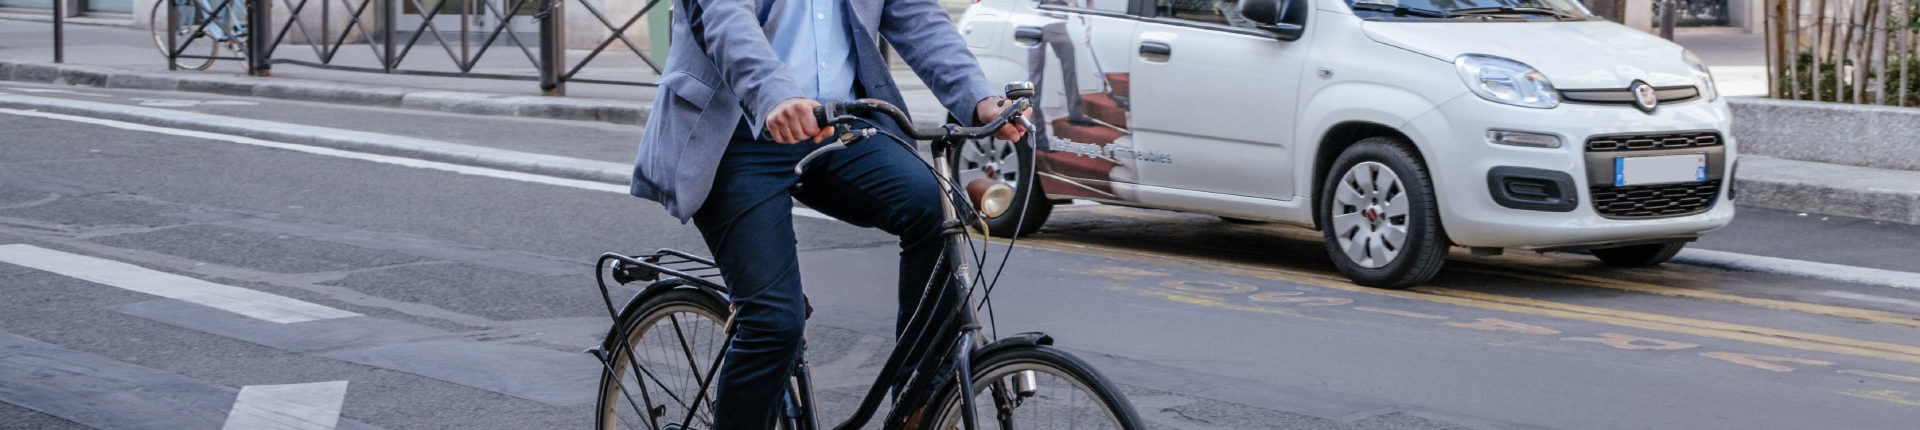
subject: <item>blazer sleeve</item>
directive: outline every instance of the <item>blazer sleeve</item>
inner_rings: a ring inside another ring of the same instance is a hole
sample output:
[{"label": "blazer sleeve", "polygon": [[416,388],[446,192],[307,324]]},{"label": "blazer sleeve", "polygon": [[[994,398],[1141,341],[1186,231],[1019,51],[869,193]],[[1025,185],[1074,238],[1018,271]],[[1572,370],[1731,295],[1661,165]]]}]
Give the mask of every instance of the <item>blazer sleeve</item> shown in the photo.
[{"label": "blazer sleeve", "polygon": [[777,104],[787,99],[805,96],[785,73],[754,11],[755,0],[686,0],[690,10],[688,15],[691,33],[699,39],[700,45],[729,87],[744,105],[749,124],[756,135],[760,134],[765,124],[765,118]]},{"label": "blazer sleeve", "polygon": [[883,37],[897,49],[903,59],[954,116],[968,126],[976,125],[975,108],[979,101],[998,94],[986,80],[975,57],[967,49],[964,41],[943,7],[934,0],[887,0],[884,6],[880,29]]}]

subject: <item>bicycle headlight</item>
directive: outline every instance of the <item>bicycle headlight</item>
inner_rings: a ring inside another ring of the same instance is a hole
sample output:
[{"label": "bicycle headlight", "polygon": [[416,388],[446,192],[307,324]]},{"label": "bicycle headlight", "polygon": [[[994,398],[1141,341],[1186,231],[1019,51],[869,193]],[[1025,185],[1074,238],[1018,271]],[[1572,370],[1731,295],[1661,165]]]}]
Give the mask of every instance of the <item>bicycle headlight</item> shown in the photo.
[{"label": "bicycle headlight", "polygon": [[1717,89],[1712,75],[1706,63],[1699,58],[1695,53],[1689,50],[1683,50],[1683,59],[1693,71],[1695,77],[1698,82],[1703,99],[1710,102],[1717,99]]},{"label": "bicycle headlight", "polygon": [[1501,57],[1479,54],[1463,54],[1454,61],[1457,70],[1467,87],[1475,94],[1489,101],[1522,107],[1548,109],[1556,107],[1559,103],[1558,93],[1544,74],[1521,62]]}]

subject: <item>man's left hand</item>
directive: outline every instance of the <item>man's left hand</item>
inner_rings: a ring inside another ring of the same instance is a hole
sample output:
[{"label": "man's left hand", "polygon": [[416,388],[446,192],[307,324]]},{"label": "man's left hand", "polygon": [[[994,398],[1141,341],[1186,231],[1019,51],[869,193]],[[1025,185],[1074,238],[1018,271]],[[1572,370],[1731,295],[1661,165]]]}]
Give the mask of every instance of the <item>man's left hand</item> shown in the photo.
[{"label": "man's left hand", "polygon": [[[1012,106],[1012,102],[1003,97],[995,96],[981,100],[976,107],[976,121],[983,124],[989,122],[998,117],[1008,108]],[[1020,139],[1028,131],[1024,124],[1018,123],[1010,123],[996,131],[995,138],[1012,141]],[[1026,108],[1019,114],[1024,117],[1030,117],[1031,108]]]}]

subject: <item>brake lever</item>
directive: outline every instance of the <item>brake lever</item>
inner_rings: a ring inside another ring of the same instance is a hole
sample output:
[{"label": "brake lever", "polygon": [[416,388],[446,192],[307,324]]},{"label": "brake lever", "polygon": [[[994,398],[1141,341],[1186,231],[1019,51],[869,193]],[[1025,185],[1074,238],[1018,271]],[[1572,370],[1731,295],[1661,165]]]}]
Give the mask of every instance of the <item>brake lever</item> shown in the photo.
[{"label": "brake lever", "polygon": [[803,175],[805,167],[809,165],[813,160],[828,153],[844,149],[849,145],[878,133],[876,129],[869,128],[861,129],[851,129],[843,125],[834,124],[835,132],[831,138],[833,142],[816,149],[806,155],[797,163],[794,169],[796,176]]}]

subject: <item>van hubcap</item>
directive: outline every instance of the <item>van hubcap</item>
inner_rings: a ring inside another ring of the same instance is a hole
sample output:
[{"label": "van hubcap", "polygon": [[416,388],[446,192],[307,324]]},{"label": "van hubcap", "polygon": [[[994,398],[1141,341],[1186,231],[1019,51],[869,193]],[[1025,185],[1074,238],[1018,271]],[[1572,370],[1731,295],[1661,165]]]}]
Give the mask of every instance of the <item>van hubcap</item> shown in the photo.
[{"label": "van hubcap", "polygon": [[1396,174],[1384,164],[1369,161],[1356,164],[1344,174],[1336,186],[1332,212],[1332,223],[1337,244],[1351,262],[1362,267],[1371,269],[1383,267],[1392,262],[1402,250],[1407,238],[1409,214],[1405,188]]}]

